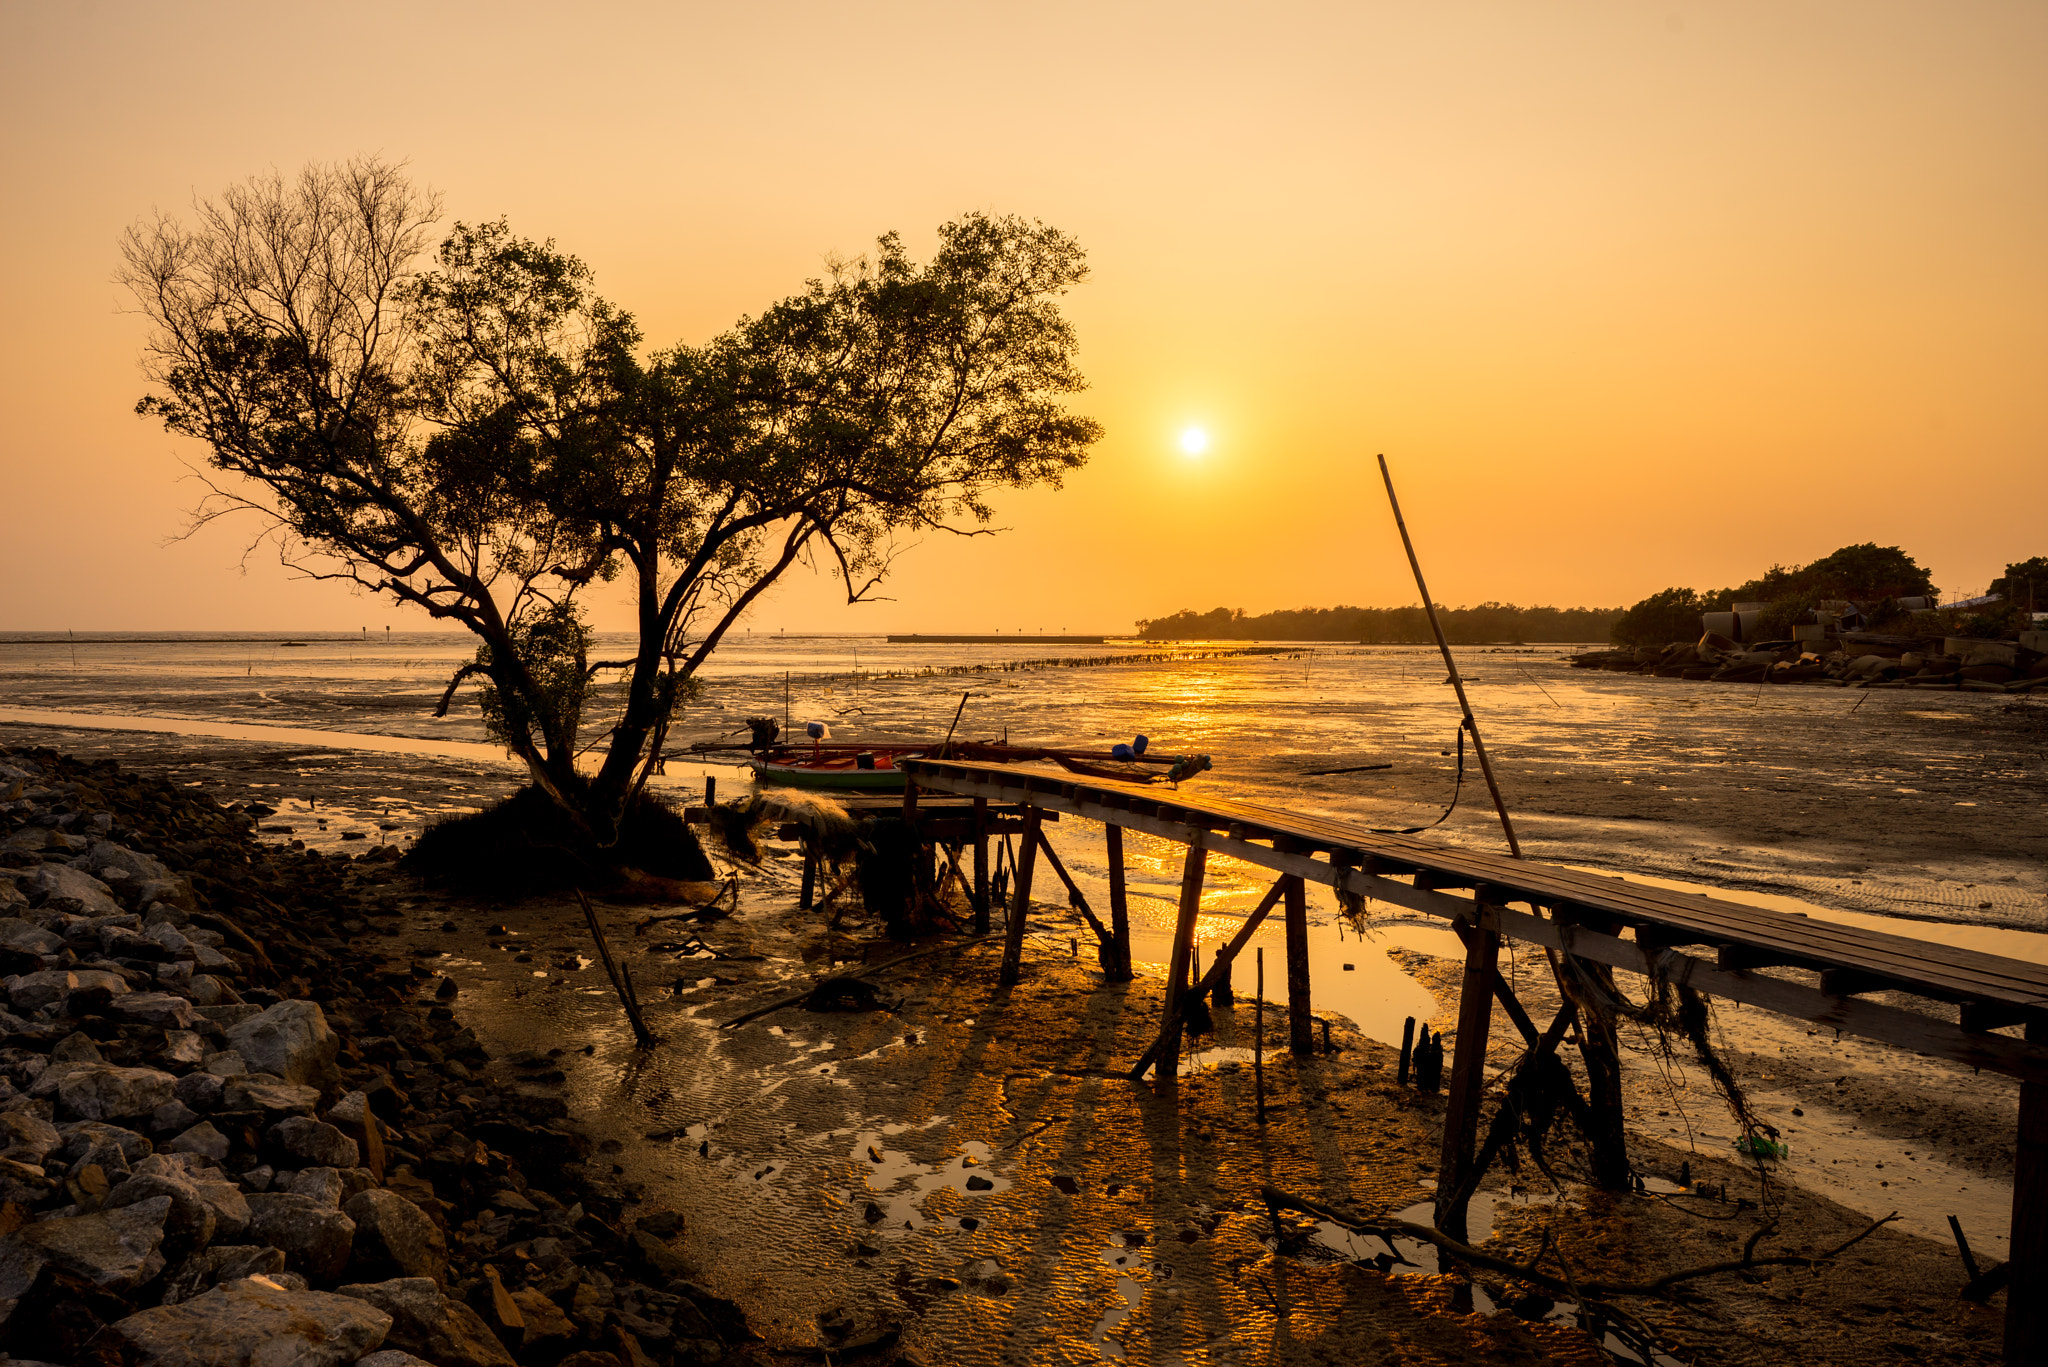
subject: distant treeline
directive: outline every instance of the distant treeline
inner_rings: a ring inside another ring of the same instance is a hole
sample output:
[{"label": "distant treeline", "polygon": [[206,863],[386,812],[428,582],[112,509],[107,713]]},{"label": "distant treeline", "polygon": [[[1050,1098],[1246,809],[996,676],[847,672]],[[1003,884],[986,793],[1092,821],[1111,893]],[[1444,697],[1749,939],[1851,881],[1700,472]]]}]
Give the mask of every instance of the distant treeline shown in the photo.
[{"label": "distant treeline", "polygon": [[[1357,642],[1375,644],[1429,643],[1433,638],[1425,611],[1419,606],[1396,608],[1307,608],[1249,615],[1241,610],[1219,608],[1204,614],[1188,609],[1164,618],[1138,621],[1138,635],[1146,639],[1229,639]],[[1462,644],[1605,641],[1623,608],[1560,608],[1489,602],[1470,607],[1436,608],[1448,639]]]}]

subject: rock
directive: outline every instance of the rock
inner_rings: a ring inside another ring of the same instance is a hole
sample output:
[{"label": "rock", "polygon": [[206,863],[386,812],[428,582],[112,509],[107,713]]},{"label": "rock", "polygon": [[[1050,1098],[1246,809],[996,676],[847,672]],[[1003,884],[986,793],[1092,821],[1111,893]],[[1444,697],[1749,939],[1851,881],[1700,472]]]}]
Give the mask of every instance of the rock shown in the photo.
[{"label": "rock", "polygon": [[50,1062],[79,1062],[102,1063],[105,1059],[96,1041],[81,1031],[75,1031],[52,1046],[49,1056]]},{"label": "rock", "polygon": [[56,1089],[59,1109],[81,1120],[102,1121],[146,1115],[175,1097],[176,1078],[157,1069],[125,1068],[107,1064],[86,1064],[65,1076]]},{"label": "rock", "polygon": [[167,1031],[163,1046],[157,1057],[163,1062],[182,1068],[195,1067],[203,1062],[206,1056],[205,1043],[198,1034],[190,1030],[179,1029]]},{"label": "rock", "polygon": [[0,1156],[20,1162],[41,1165],[45,1157],[60,1145],[62,1137],[57,1127],[41,1117],[26,1111],[0,1112]]},{"label": "rock", "polygon": [[363,1299],[319,1292],[285,1290],[270,1278],[258,1276],[234,1281],[186,1301],[140,1312],[112,1325],[108,1335],[136,1367],[345,1367],[382,1345],[392,1324],[390,1315]]},{"label": "rock", "polygon": [[198,1113],[204,1114],[219,1109],[225,1081],[218,1076],[207,1072],[194,1071],[179,1078],[174,1089],[175,1098]]},{"label": "rock", "polygon": [[112,1007],[119,1016],[170,1031],[186,1031],[198,1017],[195,1009],[186,998],[170,993],[133,991],[114,1000]]},{"label": "rock", "polygon": [[56,1179],[46,1174],[41,1165],[0,1156],[0,1201],[29,1206],[37,1205],[50,1196],[56,1185]]},{"label": "rock", "polygon": [[185,1153],[205,1157],[216,1163],[224,1162],[231,1149],[231,1141],[208,1121],[201,1121],[186,1130],[168,1143],[165,1148],[172,1152]]},{"label": "rock", "polygon": [[57,1126],[62,1137],[55,1155],[70,1167],[88,1161],[98,1163],[112,1171],[116,1170],[125,1175],[131,1165],[140,1161],[153,1152],[153,1144],[143,1136],[131,1130],[94,1121],[75,1121]]},{"label": "rock", "polygon": [[524,1288],[510,1293],[512,1300],[519,1311],[525,1326],[521,1345],[523,1349],[565,1342],[573,1338],[577,1332],[573,1323],[557,1305],[538,1289]]},{"label": "rock", "polygon": [[[306,1168],[294,1174],[284,1188],[291,1193],[308,1197],[327,1207],[340,1209],[345,1195],[345,1184],[339,1169],[331,1166]],[[361,1239],[361,1230],[359,1221],[356,1241],[359,1245]]]},{"label": "rock", "polygon": [[358,1360],[356,1367],[436,1367],[424,1360],[404,1351],[395,1349],[387,1349],[369,1355]]},{"label": "rock", "polygon": [[165,1262],[159,1251],[172,1202],[168,1197],[159,1196],[119,1210],[50,1218],[23,1226],[0,1242],[0,1299],[16,1299],[28,1290],[43,1266],[50,1263],[80,1275],[101,1288],[124,1292],[145,1284],[162,1270]]},{"label": "rock", "polygon": [[217,1223],[213,1206],[201,1198],[192,1181],[181,1174],[159,1172],[132,1175],[113,1187],[106,1198],[104,1210],[117,1210],[160,1198],[170,1201],[169,1213],[162,1222],[164,1251],[169,1257],[203,1249],[214,1239]]},{"label": "rock", "polygon": [[162,1283],[162,1303],[168,1305],[191,1299],[217,1285],[253,1276],[284,1276],[284,1256],[281,1250],[259,1246],[215,1243],[212,1247],[194,1254],[165,1274]]},{"label": "rock", "polygon": [[[64,938],[16,916],[0,918],[0,944],[28,953],[40,955],[61,953],[64,947]],[[16,898],[21,897],[11,882],[0,883],[0,893],[14,891]]]},{"label": "rock", "polygon": [[[213,1239],[231,1242],[244,1236],[251,1217],[250,1208],[239,1188],[218,1171],[190,1154],[152,1154],[136,1163],[132,1180],[148,1177],[162,1177],[181,1184],[189,1190],[190,1197],[204,1204],[212,1213],[214,1220]],[[109,1204],[116,1204],[110,1195]]]},{"label": "rock", "polygon": [[269,1114],[292,1113],[307,1115],[318,1105],[319,1093],[315,1088],[294,1085],[267,1079],[260,1074],[227,1078],[217,1109],[224,1112],[261,1111]]},{"label": "rock", "polygon": [[515,1367],[513,1358],[471,1307],[443,1295],[433,1279],[418,1277],[340,1286],[336,1294],[361,1298],[391,1316],[388,1345],[416,1354],[441,1367]]},{"label": "rock", "polygon": [[612,1353],[593,1351],[582,1351],[563,1357],[555,1367],[626,1367],[619,1358]]},{"label": "rock", "polygon": [[266,1138],[277,1151],[298,1161],[300,1165],[339,1168],[351,1168],[358,1165],[361,1157],[356,1143],[335,1126],[306,1116],[291,1116],[270,1127]]},{"label": "rock", "polygon": [[347,1266],[355,1232],[355,1223],[339,1210],[328,1208],[306,1196],[274,1192],[245,1196],[251,1214],[247,1234],[249,1241],[275,1246],[285,1253],[288,1267],[314,1282],[332,1283]]},{"label": "rock", "polygon": [[101,840],[93,843],[86,857],[87,866],[96,874],[101,874],[110,869],[119,869],[138,881],[166,881],[172,878],[171,871],[159,860],[110,841]]},{"label": "rock", "polygon": [[310,1001],[286,999],[225,1030],[229,1045],[245,1059],[253,1071],[272,1073],[290,1083],[323,1089],[339,1080],[335,1064],[340,1039],[329,1029],[320,1006]]},{"label": "rock", "polygon": [[22,890],[34,901],[57,905],[61,909],[92,917],[121,914],[122,909],[105,883],[80,869],[61,864],[44,863],[21,882]]},{"label": "rock", "polygon": [[364,1191],[348,1199],[342,1209],[357,1225],[349,1269],[350,1275],[363,1282],[393,1278],[427,1278],[439,1283],[446,1275],[448,1259],[447,1239],[431,1219],[414,1204],[391,1190],[379,1188]]},{"label": "rock", "polygon": [[685,1259],[653,1235],[643,1230],[635,1230],[628,1242],[628,1251],[633,1260],[654,1276],[664,1281],[688,1277],[693,1270]]},{"label": "rock", "polygon": [[114,995],[122,995],[130,990],[124,977],[104,970],[79,970],[51,969],[14,977],[6,983],[12,1007],[18,1012],[34,1011],[51,1004],[65,1002],[74,991],[102,989]]},{"label": "rock", "polygon": [[178,1134],[189,1128],[202,1118],[198,1113],[175,1098],[152,1111],[148,1128],[152,1134]]}]

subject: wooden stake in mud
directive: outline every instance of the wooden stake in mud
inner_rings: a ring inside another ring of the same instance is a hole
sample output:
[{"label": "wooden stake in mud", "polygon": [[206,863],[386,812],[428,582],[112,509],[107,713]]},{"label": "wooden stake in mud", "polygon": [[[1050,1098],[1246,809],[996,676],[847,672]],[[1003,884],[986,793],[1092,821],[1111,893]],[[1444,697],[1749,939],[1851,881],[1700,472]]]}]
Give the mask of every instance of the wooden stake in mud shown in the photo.
[{"label": "wooden stake in mud", "polygon": [[1256,949],[1256,979],[1254,1053],[1254,1073],[1257,1122],[1263,1126],[1266,1122],[1266,1108],[1263,1081],[1263,1031],[1264,999],[1263,946]]},{"label": "wooden stake in mud", "polygon": [[1499,818],[1511,855],[1520,859],[1521,853],[1513,826],[1499,789],[1455,660],[1450,650],[1397,499],[1384,455],[1379,455],[1378,461],[1395,520],[1430,624],[1463,715],[1464,726],[1471,738],[1475,754]]},{"label": "wooden stake in mud", "polygon": [[988,844],[988,830],[989,812],[987,798],[976,797],[973,801],[974,843],[973,876],[973,894],[974,928],[976,934],[988,934],[990,924]]},{"label": "wooden stake in mud", "polygon": [[1023,936],[1030,903],[1030,896],[1042,816],[1041,808],[1030,806],[1024,809],[1023,832],[1014,865],[1015,875],[1014,889],[1010,902],[999,982],[1003,986],[1014,986],[1020,978]]},{"label": "wooden stake in mud", "polygon": [[619,996],[640,1048],[651,1049],[658,1041],[645,1022],[627,970],[616,960],[601,924],[589,899],[579,887],[574,892],[585,914],[590,929],[606,970]]},{"label": "wooden stake in mud", "polygon": [[1161,1083],[1176,1083],[1180,1048],[1184,1032],[1179,1011],[1191,962],[1206,865],[1206,832],[1195,830],[1190,832],[1190,842],[1184,866],[1179,908],[1168,973],[1164,1009],[1170,1024],[1160,1041],[1164,1045],[1156,1059],[1156,1076]]},{"label": "wooden stake in mud", "polygon": [[[2020,1089],[2018,1135],[2010,1232],[2009,1279],[2004,1329],[2004,1356],[2007,1364],[2036,1364],[2048,1360],[2048,1084],[2023,1080]],[[2024,1039],[2033,1044],[2048,1044],[2048,1025],[2037,1021],[2027,1024]]]},{"label": "wooden stake in mud", "polygon": [[1290,1051],[1298,1057],[1308,1057],[1314,1054],[1314,1027],[1311,1012],[1310,972],[1305,883],[1299,875],[1287,875],[1283,881],[1285,932],[1287,964]]},{"label": "wooden stake in mud", "polygon": [[1114,947],[1112,952],[1113,962],[1110,975],[1111,981],[1130,981],[1133,977],[1123,844],[1123,827],[1112,823],[1105,826],[1108,868],[1111,928]]},{"label": "wooden stake in mud", "polygon": [[1466,945],[1467,955],[1461,988],[1457,1039],[1443,1130],[1440,1172],[1447,1180],[1439,1184],[1440,1199],[1435,1217],[1436,1227],[1457,1240],[1466,1239],[1466,1200],[1460,1198],[1473,1154],[1478,1128],[1481,1097],[1484,1087],[1484,1065],[1493,1008],[1493,991],[1500,940],[1497,918],[1488,917],[1489,907],[1478,905],[1478,925],[1456,922],[1453,926]]}]

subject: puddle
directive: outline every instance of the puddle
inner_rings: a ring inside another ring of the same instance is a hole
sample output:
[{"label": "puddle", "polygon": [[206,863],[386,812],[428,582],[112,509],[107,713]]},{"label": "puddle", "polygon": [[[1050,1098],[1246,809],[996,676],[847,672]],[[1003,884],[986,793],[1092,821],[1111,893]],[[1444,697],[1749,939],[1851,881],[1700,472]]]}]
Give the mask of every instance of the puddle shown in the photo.
[{"label": "puddle", "polygon": [[931,1217],[922,1208],[925,1201],[938,1192],[951,1190],[970,1200],[976,1197],[998,1194],[1011,1188],[1014,1182],[990,1169],[994,1151],[982,1141],[967,1141],[956,1155],[934,1165],[885,1144],[885,1131],[904,1132],[906,1126],[859,1130],[845,1157],[860,1169],[863,1185],[847,1194],[848,1203],[863,1208],[862,1217],[878,1236],[897,1238],[930,1225],[959,1227],[959,1218]]}]

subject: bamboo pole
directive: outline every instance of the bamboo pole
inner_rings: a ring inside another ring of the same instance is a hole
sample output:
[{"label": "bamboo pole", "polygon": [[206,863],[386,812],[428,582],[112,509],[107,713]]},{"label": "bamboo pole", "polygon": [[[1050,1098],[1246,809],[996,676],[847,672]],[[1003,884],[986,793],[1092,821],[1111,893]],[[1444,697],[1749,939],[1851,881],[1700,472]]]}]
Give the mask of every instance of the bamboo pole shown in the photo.
[{"label": "bamboo pole", "polygon": [[1518,840],[1501,794],[1456,662],[1450,650],[1396,496],[1384,455],[1379,455],[1378,461],[1394,517],[1430,624],[1461,708],[1465,728],[1471,737],[1477,759],[1494,804],[1511,854],[1518,859],[1521,855]]}]

